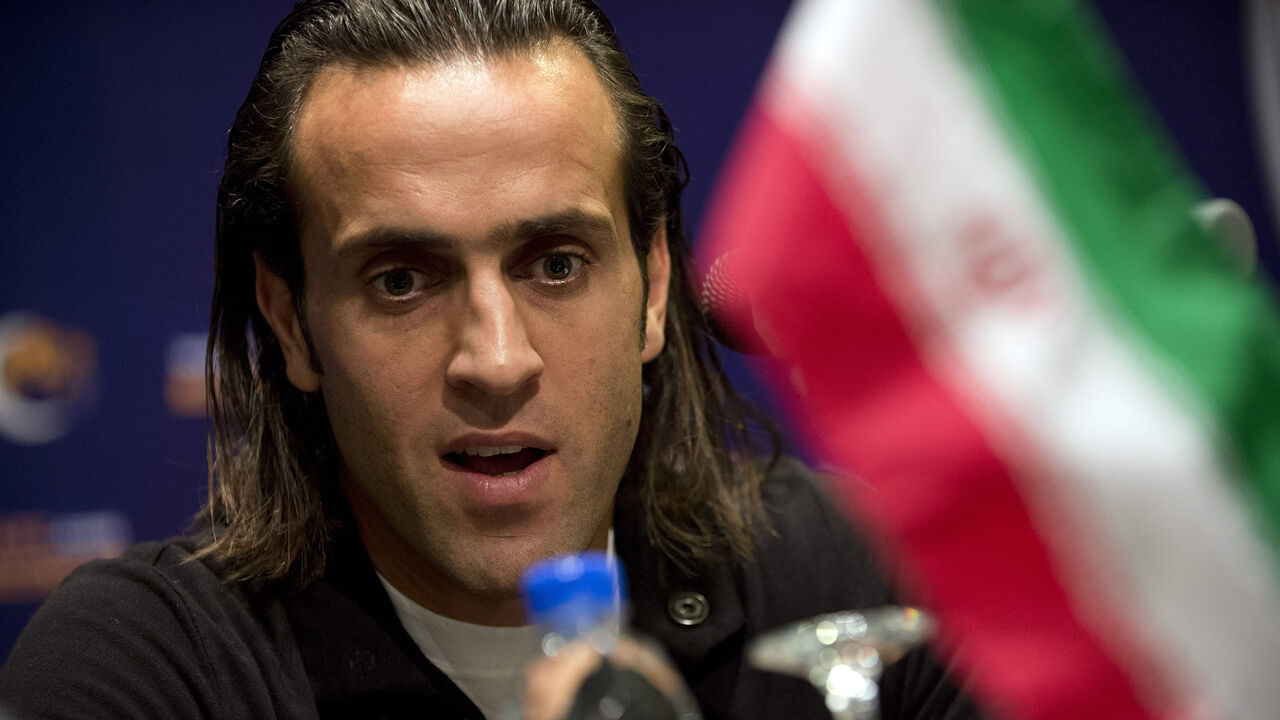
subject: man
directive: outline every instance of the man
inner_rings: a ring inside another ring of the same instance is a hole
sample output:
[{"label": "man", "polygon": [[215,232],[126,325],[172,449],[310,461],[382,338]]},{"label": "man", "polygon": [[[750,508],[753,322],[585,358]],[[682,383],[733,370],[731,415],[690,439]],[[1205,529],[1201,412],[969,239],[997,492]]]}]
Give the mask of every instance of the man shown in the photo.
[{"label": "man", "polygon": [[[516,580],[534,560],[566,552],[614,548],[628,570],[636,628],[661,640],[708,717],[826,716],[818,694],[800,680],[755,672],[742,659],[745,642],[761,631],[821,612],[885,604],[891,598],[865,550],[794,465],[756,460],[743,408],[720,371],[686,276],[679,198],[685,168],[664,113],[640,87],[604,16],[589,2],[557,0],[513,2],[305,1],[278,27],[233,127],[220,191],[209,388],[215,429],[210,501],[199,537],[137,547],[121,560],[90,565],[72,576],[35,617],[7,664],[0,699],[21,716],[202,717],[495,717],[518,700],[523,667],[535,652],[536,630],[525,627]],[[885,717],[958,717],[969,710],[925,654],[918,652],[891,671],[884,684]]]}]

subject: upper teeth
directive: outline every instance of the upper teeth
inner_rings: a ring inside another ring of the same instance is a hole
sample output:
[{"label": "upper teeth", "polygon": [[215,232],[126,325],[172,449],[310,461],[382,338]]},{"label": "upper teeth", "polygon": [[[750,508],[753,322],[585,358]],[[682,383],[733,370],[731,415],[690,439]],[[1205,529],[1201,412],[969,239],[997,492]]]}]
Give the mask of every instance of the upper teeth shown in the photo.
[{"label": "upper teeth", "polygon": [[501,454],[512,454],[520,452],[524,449],[522,446],[513,446],[491,447],[486,446],[482,447],[468,447],[463,450],[464,454],[469,455],[485,457],[489,457]]}]

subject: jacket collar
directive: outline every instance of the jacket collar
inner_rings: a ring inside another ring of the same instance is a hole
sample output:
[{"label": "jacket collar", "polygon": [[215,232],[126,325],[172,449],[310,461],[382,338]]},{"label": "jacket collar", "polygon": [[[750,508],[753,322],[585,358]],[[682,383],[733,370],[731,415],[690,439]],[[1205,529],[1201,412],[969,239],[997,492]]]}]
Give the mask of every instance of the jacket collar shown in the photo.
[{"label": "jacket collar", "polygon": [[[394,707],[447,708],[452,716],[481,718],[478,710],[444,673],[430,663],[405,631],[354,529],[339,529],[329,541],[324,577],[305,588],[287,593],[285,605],[321,716],[373,716],[373,706],[387,702],[388,717],[399,716]],[[633,628],[661,643],[691,685],[709,671],[704,662],[714,648],[738,634],[744,623],[738,567],[731,563],[699,565],[693,573],[684,572],[648,541],[644,526],[641,502],[625,490],[619,494],[614,520],[616,550],[627,572]],[[705,605],[705,617],[700,616],[697,597]]]},{"label": "jacket collar", "polygon": [[303,589],[290,594],[285,604],[293,625],[298,646],[321,717],[420,717],[425,708],[445,709],[450,717],[483,719],[477,708],[442,671],[432,665],[405,631],[357,535],[351,530],[337,530],[328,546],[324,577]]},{"label": "jacket collar", "polygon": [[620,492],[615,512],[615,541],[617,552],[626,568],[632,612],[631,623],[636,630],[657,640],[666,650],[692,686],[709,668],[706,662],[713,649],[737,635],[745,623],[741,594],[742,569],[732,561],[696,564],[690,573],[682,570],[649,541],[644,524],[643,505],[635,492],[624,487]]}]

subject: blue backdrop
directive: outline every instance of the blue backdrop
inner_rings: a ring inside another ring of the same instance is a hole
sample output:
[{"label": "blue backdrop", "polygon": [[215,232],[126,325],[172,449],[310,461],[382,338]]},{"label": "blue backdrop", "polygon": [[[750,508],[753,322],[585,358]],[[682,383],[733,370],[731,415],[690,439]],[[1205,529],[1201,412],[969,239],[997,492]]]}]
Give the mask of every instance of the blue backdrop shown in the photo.
[{"label": "blue backdrop", "polygon": [[[202,382],[203,344],[212,278],[213,204],[228,126],[243,96],[272,26],[289,9],[289,1],[239,0],[220,4],[156,2],[19,4],[0,29],[0,158],[5,169],[0,190],[0,499],[0,656],[5,653],[38,601],[67,569],[92,554],[115,553],[129,540],[161,538],[181,531],[206,492]],[[1160,5],[1108,0],[1098,6],[1153,102],[1212,193],[1234,198],[1249,211],[1260,233],[1264,262],[1273,277],[1280,262],[1252,143],[1241,57],[1240,10],[1234,3],[1171,2]],[[694,173],[686,207],[692,232],[788,4],[784,1],[718,2],[604,2],[648,90],[666,104]]]}]

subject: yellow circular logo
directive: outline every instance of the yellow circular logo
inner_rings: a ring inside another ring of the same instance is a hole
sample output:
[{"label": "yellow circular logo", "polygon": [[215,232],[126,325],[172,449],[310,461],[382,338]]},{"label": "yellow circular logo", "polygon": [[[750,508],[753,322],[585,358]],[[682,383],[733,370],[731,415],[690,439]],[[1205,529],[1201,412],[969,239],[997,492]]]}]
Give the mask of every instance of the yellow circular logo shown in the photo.
[{"label": "yellow circular logo", "polygon": [[0,435],[16,443],[41,445],[64,437],[76,420],[84,416],[97,399],[97,347],[92,338],[84,331],[60,325],[33,313],[20,311],[0,316]]}]

